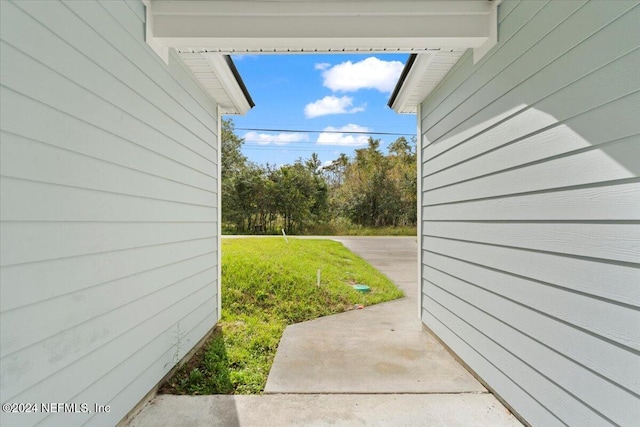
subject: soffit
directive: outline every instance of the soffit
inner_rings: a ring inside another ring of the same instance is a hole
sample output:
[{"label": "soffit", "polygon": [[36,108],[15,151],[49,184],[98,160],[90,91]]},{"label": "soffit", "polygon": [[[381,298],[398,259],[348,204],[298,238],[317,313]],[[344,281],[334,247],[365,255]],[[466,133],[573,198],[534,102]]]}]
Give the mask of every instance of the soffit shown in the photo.
[{"label": "soffit", "polygon": [[461,48],[442,48],[438,49],[432,49],[426,52],[418,54],[413,60],[407,63],[401,79],[398,83],[392,95],[388,105],[398,113],[405,114],[414,114],[417,110],[417,105],[427,98],[453,66],[459,60],[466,50]]},{"label": "soffit", "polygon": [[214,99],[221,109],[221,114],[244,114],[252,108],[254,104],[230,57],[216,53],[195,52],[189,49],[177,49],[179,56],[210,97]]}]

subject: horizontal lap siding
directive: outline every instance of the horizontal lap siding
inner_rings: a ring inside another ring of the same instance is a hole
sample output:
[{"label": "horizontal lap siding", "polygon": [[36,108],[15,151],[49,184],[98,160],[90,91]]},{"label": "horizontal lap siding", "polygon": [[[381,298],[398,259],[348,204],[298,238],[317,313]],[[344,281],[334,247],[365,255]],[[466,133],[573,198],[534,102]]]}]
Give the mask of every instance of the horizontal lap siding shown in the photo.
[{"label": "horizontal lap siding", "polygon": [[0,47],[2,70],[0,81],[1,125],[0,233],[2,297],[0,301],[2,402],[86,402],[112,406],[107,414],[34,414],[28,418],[2,414],[2,425],[63,424],[109,425],[117,423],[217,321],[217,109],[174,54],[168,66],[144,43],[144,7],[137,1],[74,2],[2,2]]},{"label": "horizontal lap siding", "polygon": [[585,2],[504,1],[499,8],[499,44],[474,66],[469,51],[422,106],[422,257],[423,321],[531,425],[634,425],[640,417],[640,179],[640,32],[640,6],[633,1]]}]

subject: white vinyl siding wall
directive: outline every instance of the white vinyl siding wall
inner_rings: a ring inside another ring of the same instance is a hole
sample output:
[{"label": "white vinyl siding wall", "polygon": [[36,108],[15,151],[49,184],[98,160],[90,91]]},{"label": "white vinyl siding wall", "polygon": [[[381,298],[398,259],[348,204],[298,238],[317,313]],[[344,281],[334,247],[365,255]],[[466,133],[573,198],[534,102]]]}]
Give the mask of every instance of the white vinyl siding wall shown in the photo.
[{"label": "white vinyl siding wall", "polygon": [[2,414],[1,425],[114,425],[217,323],[217,247],[217,107],[173,53],[167,66],[144,42],[144,7],[140,1],[104,1],[1,1],[1,93],[1,270],[1,376],[2,402],[70,402],[111,405],[107,414]]},{"label": "white vinyl siding wall", "polygon": [[570,426],[637,425],[640,415],[640,7],[638,1],[506,1],[499,8],[499,44],[474,66],[471,52],[466,53],[421,107],[422,149],[422,257],[422,321],[527,421],[535,426]]}]

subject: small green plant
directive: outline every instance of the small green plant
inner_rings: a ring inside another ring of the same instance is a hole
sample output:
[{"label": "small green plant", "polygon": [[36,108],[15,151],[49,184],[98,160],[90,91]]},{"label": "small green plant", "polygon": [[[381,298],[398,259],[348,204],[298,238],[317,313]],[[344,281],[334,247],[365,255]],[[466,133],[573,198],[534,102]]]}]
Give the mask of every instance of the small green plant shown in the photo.
[{"label": "small green plant", "polygon": [[[331,240],[306,240],[291,238],[287,244],[283,238],[224,239],[222,245],[223,256],[222,271],[222,318],[208,342],[161,388],[161,392],[181,394],[255,394],[263,391],[282,333],[287,325],[353,309],[356,304],[370,305],[401,297],[402,293],[390,280],[339,243]],[[362,294],[354,290],[351,285],[365,282],[371,289],[370,293]],[[322,270],[321,285],[317,286],[317,269]]]},{"label": "small green plant", "polygon": [[177,371],[168,381],[161,386],[160,393],[181,394],[190,394],[194,395],[218,393],[229,394],[234,391],[230,381],[230,374],[223,333],[221,326],[216,326],[212,334],[194,356],[181,367]]},{"label": "small green plant", "polygon": [[[174,351],[173,358],[172,356],[173,367],[177,366],[183,356],[182,352],[184,345],[183,340],[184,342],[184,334],[180,328],[180,323],[177,323],[176,328],[173,334],[173,343],[171,347]],[[166,367],[169,363],[165,364],[165,368]],[[191,340],[187,340],[188,343]]]}]

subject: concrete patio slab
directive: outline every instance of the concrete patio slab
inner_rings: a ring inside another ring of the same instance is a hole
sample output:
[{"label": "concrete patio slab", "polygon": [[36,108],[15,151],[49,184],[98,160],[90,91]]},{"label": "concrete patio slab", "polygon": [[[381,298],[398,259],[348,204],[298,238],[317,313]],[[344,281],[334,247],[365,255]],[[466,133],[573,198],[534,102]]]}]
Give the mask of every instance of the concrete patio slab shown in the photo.
[{"label": "concrete patio slab", "polygon": [[420,427],[438,426],[515,427],[522,425],[490,394],[419,395],[276,395],[254,396],[180,396],[160,395],[130,423],[129,427],[255,427],[275,426],[282,427],[300,426],[311,427],[329,426]]},{"label": "concrete patio slab", "polygon": [[[453,393],[486,392],[485,388],[470,374],[431,336],[420,330],[416,330],[415,323],[385,318],[383,310],[377,310],[374,316],[365,309],[287,327],[281,340],[265,389],[265,393]],[[396,304],[386,304],[385,309],[395,313],[399,312]]]}]

